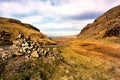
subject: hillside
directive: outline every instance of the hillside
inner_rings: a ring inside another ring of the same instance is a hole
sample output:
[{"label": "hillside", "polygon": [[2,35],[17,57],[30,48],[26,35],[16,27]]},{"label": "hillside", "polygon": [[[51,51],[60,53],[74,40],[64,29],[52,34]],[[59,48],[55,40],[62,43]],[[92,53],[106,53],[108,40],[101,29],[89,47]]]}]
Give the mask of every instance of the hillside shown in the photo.
[{"label": "hillside", "polygon": [[109,10],[105,13],[99,17],[92,23],[89,24],[82,29],[78,36],[78,38],[89,39],[97,39],[105,37],[111,37],[115,36],[116,37],[120,37],[120,5],[118,6],[117,6]]},{"label": "hillside", "polygon": [[0,45],[5,44],[9,44],[13,43],[14,40],[21,34],[23,34],[26,39],[35,40],[37,40],[41,42],[50,43],[53,41],[49,40],[47,36],[40,32],[40,30],[35,27],[34,26],[29,24],[23,23],[20,21],[15,19],[7,18],[0,17]]}]

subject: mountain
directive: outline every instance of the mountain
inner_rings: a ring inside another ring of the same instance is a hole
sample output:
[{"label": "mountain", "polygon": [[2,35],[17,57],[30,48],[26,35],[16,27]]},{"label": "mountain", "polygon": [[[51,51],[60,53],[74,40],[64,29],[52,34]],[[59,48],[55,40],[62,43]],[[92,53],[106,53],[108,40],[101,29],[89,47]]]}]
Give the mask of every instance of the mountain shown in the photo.
[{"label": "mountain", "polygon": [[32,25],[31,24],[23,23],[20,21],[15,19],[7,18],[0,17],[0,42],[1,46],[3,44],[11,44],[20,34],[24,34],[24,37],[27,39],[33,40],[37,40],[41,42],[51,43],[53,41],[49,40],[49,39],[45,34],[41,33],[39,29],[38,29]]},{"label": "mountain", "polygon": [[88,25],[84,27],[81,31],[78,36],[78,38],[91,39],[97,39],[105,37],[111,37],[115,36],[116,37],[120,37],[120,5],[117,6],[109,10],[105,13],[96,19],[93,23],[87,24]]}]

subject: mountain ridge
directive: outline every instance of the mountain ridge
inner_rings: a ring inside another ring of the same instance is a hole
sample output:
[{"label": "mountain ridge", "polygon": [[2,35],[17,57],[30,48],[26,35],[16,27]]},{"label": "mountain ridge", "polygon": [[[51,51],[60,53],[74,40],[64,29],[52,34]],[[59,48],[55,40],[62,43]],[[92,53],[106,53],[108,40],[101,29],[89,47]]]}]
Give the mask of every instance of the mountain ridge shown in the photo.
[{"label": "mountain ridge", "polygon": [[[119,34],[120,34],[120,10],[120,5],[117,6],[109,10],[102,15],[96,19],[95,20],[94,22],[86,25],[81,31],[78,35],[78,38],[91,39],[97,39],[105,37],[110,37],[115,36],[116,37],[120,37]],[[113,28],[117,28],[115,27],[119,27],[116,29],[119,29],[117,32],[116,34],[116,31],[117,30]],[[111,30],[113,29],[115,30],[115,31]],[[114,35],[117,34],[118,34],[118,35]]]},{"label": "mountain ridge", "polygon": [[23,36],[27,39],[33,40],[37,40],[41,42],[43,42],[47,44],[48,43],[53,43],[51,42],[55,43],[54,42],[50,40],[47,36],[48,35],[46,35],[39,31],[41,30],[38,29],[34,26],[30,24],[26,23],[22,23],[20,20],[9,18],[0,17],[0,43],[1,45],[6,44],[12,43],[18,36],[18,35],[23,34],[25,35]]}]

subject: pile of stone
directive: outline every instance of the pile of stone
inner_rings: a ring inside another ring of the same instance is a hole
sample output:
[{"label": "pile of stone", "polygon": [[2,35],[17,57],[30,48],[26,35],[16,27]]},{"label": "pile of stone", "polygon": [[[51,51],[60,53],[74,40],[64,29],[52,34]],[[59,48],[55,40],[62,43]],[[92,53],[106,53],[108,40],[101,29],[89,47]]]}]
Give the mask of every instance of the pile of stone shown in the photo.
[{"label": "pile of stone", "polygon": [[62,58],[59,53],[60,53],[60,49],[59,51],[56,47],[49,47],[48,45],[48,47],[42,43],[41,43],[38,41],[32,41],[28,39],[25,39],[23,34],[20,34],[16,40],[14,41],[12,46],[8,48],[10,49],[4,51],[7,51],[3,53],[5,54],[3,55],[2,53],[2,58],[5,60],[10,59],[12,57],[25,56],[25,58],[46,58],[48,61],[48,59],[53,60],[58,59],[62,59]]}]

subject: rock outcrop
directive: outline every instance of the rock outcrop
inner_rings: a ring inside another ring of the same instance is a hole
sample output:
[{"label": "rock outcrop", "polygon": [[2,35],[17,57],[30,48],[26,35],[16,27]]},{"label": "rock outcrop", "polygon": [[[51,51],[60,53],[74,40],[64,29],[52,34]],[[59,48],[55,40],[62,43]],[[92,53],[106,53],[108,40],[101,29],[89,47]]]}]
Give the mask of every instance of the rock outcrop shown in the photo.
[{"label": "rock outcrop", "polygon": [[115,36],[120,37],[120,26],[116,27],[115,27],[111,29],[106,31],[104,37],[110,37]]}]

